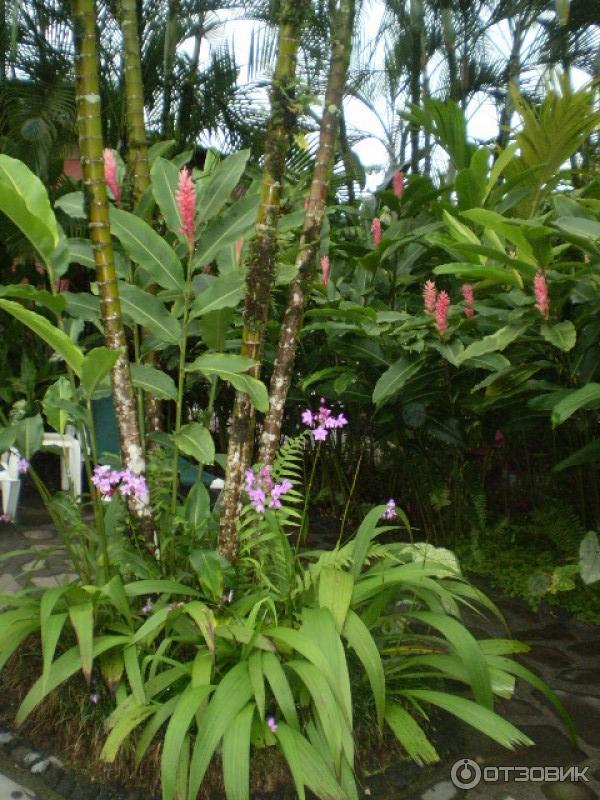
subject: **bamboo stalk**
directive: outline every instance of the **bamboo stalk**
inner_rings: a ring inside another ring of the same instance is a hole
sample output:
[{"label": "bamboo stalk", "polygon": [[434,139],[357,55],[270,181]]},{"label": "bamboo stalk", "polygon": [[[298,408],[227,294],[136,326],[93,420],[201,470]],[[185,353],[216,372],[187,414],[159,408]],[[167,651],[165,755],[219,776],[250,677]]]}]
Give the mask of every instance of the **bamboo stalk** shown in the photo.
[{"label": "bamboo stalk", "polygon": [[[73,0],[76,50],[75,62],[77,117],[79,133],[79,144],[84,184],[88,198],[88,221],[94,254],[101,306],[101,312],[106,346],[120,354],[112,372],[113,399],[119,432],[123,466],[137,474],[145,473],[145,465],[138,422],[135,398],[131,378],[126,339],[121,310],[109,222],[109,208],[104,178],[103,149],[96,33],[96,12],[94,0]],[[153,532],[151,509],[147,499],[133,495],[128,498],[130,510],[145,537],[151,539]]]},{"label": "bamboo stalk", "polygon": [[290,284],[288,302],[281,329],[276,359],[270,385],[270,407],[264,423],[259,459],[261,463],[271,464],[279,447],[284,407],[291,380],[298,339],[302,324],[304,309],[314,271],[314,265],[318,249],[330,178],[331,167],[350,58],[351,42],[354,20],[354,0],[342,0],[332,18],[332,54],[320,130],[319,143],[299,250],[296,260],[297,275]]}]

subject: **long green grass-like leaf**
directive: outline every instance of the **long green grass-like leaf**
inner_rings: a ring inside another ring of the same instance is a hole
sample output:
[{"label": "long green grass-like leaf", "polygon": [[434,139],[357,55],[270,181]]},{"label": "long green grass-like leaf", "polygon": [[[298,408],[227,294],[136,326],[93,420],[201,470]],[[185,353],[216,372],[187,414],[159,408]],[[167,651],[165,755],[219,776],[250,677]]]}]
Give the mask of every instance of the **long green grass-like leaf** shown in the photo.
[{"label": "long green grass-like leaf", "polygon": [[88,602],[75,605],[69,607],[69,617],[77,638],[81,661],[81,668],[87,683],[89,684],[91,679],[93,656],[94,624],[94,611],[92,603]]},{"label": "long green grass-like leaf", "polygon": [[[51,692],[75,674],[81,668],[81,661],[79,647],[73,647],[63,654],[53,663],[45,685],[41,677],[35,682],[25,697],[18,710],[15,721],[17,726],[21,725],[37,705]],[[93,658],[114,647],[123,646],[129,642],[129,637],[120,635],[98,637],[93,644]]]},{"label": "long green grass-like leaf", "polygon": [[192,722],[199,707],[214,687],[208,686],[194,687],[190,686],[180,695],[176,706],[173,712],[165,734],[161,763],[161,773],[163,800],[173,800],[175,795],[180,754],[183,743]]},{"label": "long green grass-like leaf", "polygon": [[351,574],[356,579],[360,574],[371,542],[377,532],[377,525],[386,507],[383,504],[372,509],[366,516],[361,524],[355,537],[352,552],[352,561]]},{"label": "long green grass-like leaf", "polygon": [[386,704],[386,696],[385,675],[381,658],[376,644],[367,627],[356,613],[350,609],[348,613],[343,631],[343,635],[354,650],[364,668],[373,693],[377,715],[378,727],[382,730]]},{"label": "long green grass-like leaf", "polygon": [[44,684],[44,688],[46,687],[50,670],[58,642],[68,615],[67,613],[50,615],[41,627],[43,667],[42,678]]},{"label": "long green grass-like leaf", "polygon": [[249,675],[253,691],[256,704],[260,718],[264,720],[265,712],[266,697],[261,653],[255,650],[250,656],[248,660]]},{"label": "long green grass-like leaf", "polygon": [[[252,695],[252,688],[248,672],[247,662],[242,662],[235,665],[220,682],[203,716],[202,726],[196,739],[191,760],[188,793],[188,800],[195,800],[206,771],[215,750],[225,733],[243,707],[247,704]],[[164,800],[172,800],[166,796]]]},{"label": "long green grass-like leaf", "polygon": [[227,800],[249,800],[250,745],[252,721],[256,707],[254,703],[250,703],[240,711],[233,723],[225,732],[223,738],[222,755],[224,783]]},{"label": "long green grass-like leaf", "polygon": [[342,630],[351,601],[354,579],[352,575],[342,570],[331,567],[324,567],[321,571],[319,578],[318,600],[321,607],[329,609],[333,615],[338,633]]},{"label": "long green grass-like leaf", "polygon": [[296,730],[300,730],[294,699],[287,677],[279,660],[273,653],[262,653],[262,666],[263,672],[270,686],[276,701],[288,725]]},{"label": "long green grass-like leaf", "polygon": [[177,695],[156,708],[153,716],[149,720],[143,730],[136,743],[135,758],[136,767],[138,767],[152,741],[162,726],[172,714],[176,706],[180,699],[180,695]]},{"label": "long green grass-like leaf", "polygon": [[391,703],[386,707],[385,719],[394,734],[409,756],[420,766],[433,763],[439,760],[439,756],[435,748],[421,727],[407,710],[397,703]]},{"label": "long green grass-like leaf", "polygon": [[491,656],[489,659],[490,663],[517,677],[521,678],[527,682],[545,696],[548,701],[552,704],[565,726],[574,744],[577,745],[577,732],[573,721],[570,715],[554,691],[542,680],[536,675],[518,662],[501,656]]},{"label": "long green grass-like leaf", "polygon": [[124,664],[127,676],[134,698],[139,705],[144,705],[146,702],[146,697],[143,679],[141,673],[139,662],[137,645],[133,644],[125,648],[123,652]]},{"label": "long green grass-like leaf", "polygon": [[471,700],[447,693],[426,689],[406,689],[400,693],[408,698],[435,705],[452,714],[471,726],[479,730],[506,748],[511,749],[518,745],[533,745],[532,740],[501,716]]},{"label": "long green grass-like leaf", "polygon": [[299,732],[291,728],[284,723],[279,723],[276,735],[284,755],[292,773],[297,793],[300,800],[305,798],[304,786],[306,786],[322,800],[346,800],[346,794],[336,780],[334,775],[317,749],[312,746]]},{"label": "long green grass-like leaf", "polygon": [[428,612],[413,612],[410,616],[436,629],[450,642],[458,656],[464,664],[475,699],[481,704],[489,709],[493,708],[493,696],[489,671],[487,664],[477,641],[464,625],[457,620],[447,615]]},{"label": "long green grass-like leaf", "polygon": [[150,706],[140,706],[136,705],[128,708],[118,719],[106,740],[99,757],[106,762],[112,763],[116,757],[117,753],[127,736],[154,712],[154,708]]},{"label": "long green grass-like leaf", "polygon": [[156,594],[174,594],[185,595],[193,597],[198,597],[199,593],[191,587],[173,580],[151,579],[146,580],[139,580],[125,585],[124,588],[128,597],[132,597]]},{"label": "long green grass-like leaf", "polygon": [[319,718],[331,757],[335,766],[335,774],[339,774],[341,768],[342,746],[342,729],[346,724],[343,713],[339,707],[327,681],[313,665],[305,661],[299,660],[293,660],[286,663],[286,668],[293,670],[306,687],[311,697],[315,716]]}]

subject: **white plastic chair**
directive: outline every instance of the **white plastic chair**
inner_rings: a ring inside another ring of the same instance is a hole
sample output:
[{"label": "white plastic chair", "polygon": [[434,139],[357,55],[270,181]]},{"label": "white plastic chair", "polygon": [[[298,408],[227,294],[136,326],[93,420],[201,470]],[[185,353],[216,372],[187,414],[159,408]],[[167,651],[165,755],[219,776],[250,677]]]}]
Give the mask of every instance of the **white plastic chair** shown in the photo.
[{"label": "white plastic chair", "polygon": [[21,485],[20,477],[18,469],[20,454],[14,447],[0,455],[0,482],[2,498],[2,511],[5,516],[11,520],[15,519],[17,511]]},{"label": "white plastic chair", "polygon": [[[61,479],[61,490],[66,491],[71,491],[78,500],[82,493],[82,451],[80,439],[74,429],[68,426],[64,434],[54,433],[44,433],[41,447],[52,447],[60,449]],[[21,477],[19,473],[18,466],[21,455],[19,451],[14,447],[0,455],[0,479],[3,513],[12,520],[16,520],[21,484]]]}]

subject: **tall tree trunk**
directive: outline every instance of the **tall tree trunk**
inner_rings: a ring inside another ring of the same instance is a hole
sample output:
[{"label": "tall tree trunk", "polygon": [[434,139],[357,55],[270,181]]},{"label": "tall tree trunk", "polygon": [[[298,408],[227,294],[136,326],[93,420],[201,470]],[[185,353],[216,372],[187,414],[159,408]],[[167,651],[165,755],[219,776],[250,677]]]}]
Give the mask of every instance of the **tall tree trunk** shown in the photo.
[{"label": "tall tree trunk", "polygon": [[279,446],[285,402],[291,381],[297,344],[302,324],[304,309],[314,272],[314,266],[319,246],[323,215],[325,210],[335,143],[350,58],[355,4],[354,0],[339,0],[339,6],[332,18],[332,52],[316,159],[307,208],[296,264],[298,271],[289,288],[288,305],[284,315],[275,363],[270,385],[270,407],[264,423],[259,460],[264,464],[271,464]]},{"label": "tall tree trunk", "polygon": [[514,25],[512,46],[506,73],[506,95],[499,122],[499,132],[497,140],[498,151],[505,149],[508,144],[510,133],[511,120],[514,112],[514,106],[511,93],[511,87],[519,88],[520,80],[521,59],[520,56],[522,44],[523,30],[523,20],[518,16]]},{"label": "tall tree trunk", "polygon": [[179,9],[179,0],[168,0],[168,11],[166,23],[163,56],[163,100],[161,120],[161,133],[164,140],[172,135],[173,129],[172,114],[171,116],[173,80],[173,71],[176,57],[177,37],[177,24]]},{"label": "tall tree trunk", "polygon": [[[264,171],[255,233],[249,248],[247,282],[241,352],[256,361],[260,361],[264,331],[275,271],[277,250],[277,227],[286,156],[295,124],[296,114],[293,100],[300,30],[307,6],[305,0],[282,0],[280,11],[277,61],[273,78],[270,97],[271,110],[265,145]],[[247,395],[237,392],[230,429],[225,487],[220,521],[219,550],[229,561],[234,561],[237,553],[237,520],[239,514],[244,473],[250,462],[254,429],[254,409]],[[260,364],[248,374],[258,377]]]},{"label": "tall tree trunk", "polygon": [[[423,9],[422,0],[410,0],[411,59],[409,80],[411,104],[419,108],[421,101],[421,78]],[[419,124],[411,122],[410,129],[411,155],[411,173],[416,174],[419,170]]]},{"label": "tall tree trunk", "polygon": [[133,199],[136,204],[150,184],[150,170],[148,156],[148,148],[144,116],[144,96],[136,0],[121,0],[121,27],[123,38],[127,136],[127,164],[132,184]]},{"label": "tall tree trunk", "polygon": [[[144,114],[144,93],[136,0],[121,0],[121,28],[123,37],[127,138],[127,164],[130,177],[134,205],[136,205],[150,185],[150,170]],[[160,431],[162,427],[162,402],[150,393],[144,392],[144,405],[147,430]],[[155,351],[150,351],[146,359],[148,364],[155,365],[157,361]],[[142,337],[147,337],[148,331],[142,330]]]},{"label": "tall tree trunk", "polygon": [[[109,222],[109,211],[103,165],[103,145],[98,73],[95,0],[73,0],[76,53],[75,61],[77,117],[79,133],[79,144],[84,184],[88,194],[88,219],[96,266],[96,271],[101,303],[101,311],[106,346],[120,354],[112,372],[113,399],[119,431],[123,466],[137,474],[144,473],[145,467],[127,350],[127,344],[122,318]],[[144,536],[151,538],[153,530],[151,511],[147,498],[131,496],[129,500],[130,509]]]},{"label": "tall tree trunk", "polygon": [[452,100],[459,101],[460,91],[456,53],[456,33],[454,27],[452,13],[452,0],[441,0],[440,4],[441,8],[442,28],[444,44],[448,66],[449,80],[449,95]]}]

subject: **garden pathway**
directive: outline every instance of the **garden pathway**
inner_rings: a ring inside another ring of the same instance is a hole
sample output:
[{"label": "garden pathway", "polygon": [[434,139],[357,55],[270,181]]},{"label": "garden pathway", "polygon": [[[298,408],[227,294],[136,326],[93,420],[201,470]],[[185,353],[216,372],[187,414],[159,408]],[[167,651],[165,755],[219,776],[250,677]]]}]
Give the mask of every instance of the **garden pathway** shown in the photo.
[{"label": "garden pathway", "polygon": [[[519,657],[525,665],[539,674],[556,691],[574,719],[579,738],[577,744],[572,743],[551,707],[538,692],[518,680],[515,698],[499,703],[499,711],[536,742],[536,746],[507,752],[482,736],[461,728],[461,747],[452,758],[432,771],[419,774],[403,765],[379,775],[370,775],[364,788],[364,796],[376,800],[520,800],[600,800],[600,627],[578,623],[548,611],[534,612],[521,600],[498,597],[490,593],[504,613],[513,636],[531,645],[531,651]],[[13,592],[30,581],[40,587],[52,586],[71,577],[69,562],[45,513],[25,496],[18,525],[4,525],[0,531],[0,593]],[[0,732],[0,800],[54,800],[56,793],[39,788],[27,762],[27,752],[18,752],[2,741]],[[537,780],[489,782],[482,781],[468,790],[455,786],[451,779],[451,767],[459,760],[458,780],[471,781],[478,769],[493,775],[492,767],[587,767],[584,780],[561,782],[540,781],[540,769],[531,776]],[[478,635],[505,636],[501,624],[474,616],[470,620]],[[468,775],[463,769],[463,759],[473,760]],[[21,778],[17,777],[11,767],[21,767]]]}]

